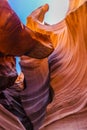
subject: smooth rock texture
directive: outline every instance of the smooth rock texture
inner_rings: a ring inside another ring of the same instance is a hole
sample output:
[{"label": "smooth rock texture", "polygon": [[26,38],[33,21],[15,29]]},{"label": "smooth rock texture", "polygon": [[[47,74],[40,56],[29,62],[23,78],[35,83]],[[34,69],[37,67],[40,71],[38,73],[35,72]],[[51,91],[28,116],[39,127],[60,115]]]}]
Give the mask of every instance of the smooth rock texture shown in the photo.
[{"label": "smooth rock texture", "polygon": [[[54,90],[54,98],[52,102],[48,107],[47,109],[47,113],[43,126],[45,126],[49,125],[57,120],[61,119],[67,116],[80,111],[86,106],[87,102],[87,29],[86,31],[87,23],[87,0],[70,0],[69,7],[68,11],[64,20],[63,19],[60,23],[53,25],[42,25],[39,20],[37,16],[33,17],[33,15],[32,15],[28,17],[28,21],[31,20],[31,24],[26,23],[31,29],[35,31],[43,34],[47,36],[50,36],[51,40],[52,41],[55,48],[54,52],[48,57],[49,71],[50,79],[50,83],[52,87]],[[38,11],[40,9],[37,9],[36,12]],[[37,19],[37,21],[34,20]],[[34,11],[33,14],[35,13]]]},{"label": "smooth rock texture", "polygon": [[[16,14],[14,10],[9,5],[7,0],[0,0],[0,20],[1,18],[0,25],[0,53],[3,55],[11,55],[16,56],[27,55],[36,58],[44,58],[48,56],[54,49],[52,45],[51,39],[46,37],[42,34],[34,32],[22,23],[19,18]],[[45,37],[46,39],[45,41]]]},{"label": "smooth rock texture", "polygon": [[[24,81],[25,87],[24,91],[20,92],[21,99],[23,107],[27,115],[31,120],[33,124],[34,128],[34,130],[38,130],[41,125],[43,123],[42,127],[46,126],[61,119],[61,120],[65,117],[74,114],[78,113],[83,110],[87,103],[87,29],[86,31],[87,23],[87,0],[70,0],[70,4],[69,9],[64,20],[59,23],[54,25],[42,24],[43,19],[45,14],[49,8],[47,4],[37,9],[33,12],[31,14],[27,19],[27,23],[26,27],[29,32],[28,28],[32,30],[28,33],[32,35],[31,36],[27,35],[27,38],[31,38],[32,43],[35,38],[35,44],[37,38],[41,46],[37,47],[37,43],[36,46],[35,45],[36,49],[31,46],[27,49],[32,48],[29,54],[29,56],[39,58],[43,58],[45,59],[40,60],[28,57],[22,56],[21,59],[20,63],[22,70],[24,74]],[[12,57],[8,57],[8,56],[4,58],[3,54],[7,55],[9,51],[9,55],[22,55],[23,55],[25,51],[27,54],[26,48],[28,45],[27,43],[24,49],[19,47],[11,51],[8,50],[11,50],[10,46],[6,46],[9,48],[7,49],[4,48],[6,44],[2,44],[2,39],[6,40],[3,34],[3,37],[0,37],[0,44],[1,44],[0,48],[3,58],[1,58],[1,65],[5,64],[7,69],[6,69],[4,74],[6,75],[7,73],[7,76],[11,74],[11,70],[15,75],[16,73],[15,68],[15,64],[14,60],[10,63]],[[16,119],[13,114],[9,113],[8,112],[8,117],[10,121],[10,115],[12,119],[15,118],[15,122],[13,124],[15,124],[19,122],[19,129],[24,129],[18,118]],[[50,87],[51,85],[54,91],[54,97],[52,102],[49,106],[51,96],[50,93]],[[3,116],[3,113],[5,116],[6,109],[1,106],[0,107],[0,111],[2,114],[1,120]],[[49,55],[53,50],[53,48],[55,48],[54,52],[47,58],[44,58],[45,57]],[[10,122],[6,120],[8,126]],[[21,28],[22,30],[22,26],[16,26]],[[87,127],[84,126],[84,129],[86,130]],[[2,2],[8,2],[4,0],[3,0]],[[25,39],[24,35],[22,35],[24,39]],[[45,120],[44,123],[43,122],[45,116]],[[5,61],[2,63],[3,59]],[[13,125],[14,129],[16,127]],[[39,47],[39,51],[38,52],[38,47]],[[46,111],[46,107],[47,109],[47,114]],[[2,27],[1,29],[0,31],[2,31]],[[49,43],[53,43],[53,45],[51,44]],[[46,49],[47,47],[47,51],[45,51]],[[1,24],[2,25],[3,21]],[[25,44],[20,44],[23,45]],[[11,126],[12,127],[12,123]]]},{"label": "smooth rock texture", "polygon": [[12,130],[10,129],[15,130],[25,130],[25,129],[16,116],[15,116],[7,110],[0,104],[0,130],[4,130],[2,129],[7,130]]}]

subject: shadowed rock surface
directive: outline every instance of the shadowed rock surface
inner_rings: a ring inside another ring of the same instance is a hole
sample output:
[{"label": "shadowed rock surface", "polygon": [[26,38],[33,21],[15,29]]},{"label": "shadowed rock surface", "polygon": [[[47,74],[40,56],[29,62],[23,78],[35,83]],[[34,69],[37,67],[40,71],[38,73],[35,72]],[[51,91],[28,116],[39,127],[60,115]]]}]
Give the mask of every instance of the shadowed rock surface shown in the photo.
[{"label": "shadowed rock surface", "polygon": [[35,17],[33,17],[34,11],[31,17],[30,15],[28,18],[29,22],[31,19],[31,24],[26,23],[31,29],[37,32],[39,32],[47,36],[50,36],[51,40],[52,41],[55,48],[54,52],[49,56],[48,61],[49,67],[50,83],[53,89],[55,94],[52,103],[48,105],[46,118],[43,126],[46,126],[51,124],[51,123],[63,118],[74,113],[80,112],[86,105],[87,103],[87,32],[86,28],[87,24],[87,1],[85,0],[70,0],[69,7],[68,11],[64,20],[61,21],[61,22],[54,25],[43,25],[38,21],[40,20],[35,21]]},{"label": "shadowed rock surface", "polygon": [[[46,43],[51,40],[55,49],[53,53],[47,58],[40,60],[28,57],[21,57],[21,61],[20,63],[22,70],[24,74],[26,87],[21,93],[21,98],[22,104],[27,115],[30,118],[35,130],[37,130],[40,126],[41,125],[45,115],[46,113],[46,117],[43,126],[46,126],[57,120],[61,119],[66,116],[80,112],[86,105],[87,103],[87,29],[86,31],[87,23],[87,0],[70,0],[69,10],[68,11],[64,20],[57,24],[53,25],[45,25],[41,23],[43,20],[44,16],[48,9],[48,5],[47,4],[37,9],[33,12],[31,14],[27,19],[27,27],[31,29],[35,34],[35,39],[38,38],[38,41],[44,45],[46,41]],[[37,57],[41,58],[42,57],[43,58],[45,53],[39,53],[34,47],[32,53],[32,48],[29,56],[36,57],[35,55],[37,54]],[[54,91],[54,97],[52,102],[49,106],[48,104],[50,101],[49,97],[50,85],[51,85]],[[12,55],[17,55],[15,54],[21,55],[25,53],[19,54],[15,50],[10,52],[16,52]],[[14,64],[12,68],[11,66],[11,71],[13,67],[13,70],[14,74],[16,73]],[[10,66],[11,65],[7,62],[6,64],[9,71]],[[7,54],[8,51],[3,49],[3,54]],[[4,116],[3,115],[2,107],[1,105],[1,109],[2,115],[0,116]],[[51,51],[49,54],[53,51],[53,47]],[[23,129],[21,125],[19,128]],[[46,106],[47,108],[47,115],[46,112]],[[8,45],[8,48],[10,51],[11,47],[10,49]],[[39,48],[40,51],[43,48]],[[52,46],[46,44],[47,46]],[[30,30],[31,34],[33,33]]]}]

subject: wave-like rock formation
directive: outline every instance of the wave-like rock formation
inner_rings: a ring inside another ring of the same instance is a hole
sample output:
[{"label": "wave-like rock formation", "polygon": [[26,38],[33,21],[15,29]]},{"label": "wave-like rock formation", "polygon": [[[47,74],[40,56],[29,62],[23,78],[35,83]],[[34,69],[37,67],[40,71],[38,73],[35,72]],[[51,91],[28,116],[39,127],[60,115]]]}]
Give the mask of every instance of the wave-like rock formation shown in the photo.
[{"label": "wave-like rock formation", "polygon": [[54,52],[50,55],[48,59],[50,76],[50,83],[53,89],[55,94],[52,103],[48,106],[47,110],[47,114],[45,119],[44,126],[45,126],[55,121],[73,113],[75,113],[79,111],[83,108],[84,108],[87,103],[87,29],[86,31],[87,23],[87,0],[70,0],[69,7],[68,11],[64,20],[54,25],[44,25],[39,22],[41,21],[42,23],[43,19],[44,15],[43,10],[47,9],[47,5],[43,6],[42,14],[43,16],[42,18],[38,15],[35,16],[37,13],[40,8],[36,10],[37,12],[33,12],[27,19],[27,20],[32,22],[28,23],[27,21],[27,26],[36,32],[41,33],[51,38],[52,41],[55,48]]},{"label": "wave-like rock formation", "polygon": [[[51,42],[49,38],[47,38],[43,36],[45,35],[40,35],[39,33],[37,34],[28,28],[26,27],[28,26],[23,25],[23,24],[20,20],[18,16],[16,14],[12,9],[8,3],[8,1],[6,0],[0,0],[0,20],[1,18],[0,25],[0,56],[1,54],[3,55],[7,55],[5,56],[9,55],[16,56],[26,55],[36,58],[42,58],[46,57],[54,50]],[[44,40],[46,38],[45,42]]]},{"label": "wave-like rock formation", "polygon": [[[2,55],[22,55],[30,51],[29,56],[45,59],[39,60],[33,58],[27,57],[22,57],[20,63],[22,70],[24,73],[25,82],[24,82],[26,86],[24,90],[20,93],[22,104],[27,115],[31,120],[33,124],[35,130],[39,128],[44,118],[47,106],[47,113],[43,127],[53,122],[66,116],[80,111],[86,106],[87,102],[87,32],[86,28],[87,24],[87,0],[70,0],[69,8],[64,20],[54,25],[50,25],[46,23],[42,24],[44,17],[45,13],[47,12],[49,8],[47,4],[37,9],[28,16],[27,21],[27,26],[32,30],[30,30],[25,26],[21,23],[19,19],[14,12],[8,5],[6,0],[0,0],[0,17],[3,17],[4,13],[7,17],[7,23],[5,17],[0,23],[0,32],[3,36],[0,36],[0,49],[1,55],[0,59],[0,64],[3,69],[0,74],[3,75],[3,71],[6,78],[6,84],[7,80],[7,76],[13,76],[12,79],[11,86],[13,85],[17,75],[15,68],[15,62],[13,57],[5,56]],[[16,117],[0,105],[0,122],[2,121],[1,125],[1,129],[5,128],[10,125],[10,128],[12,128],[12,123],[14,128],[12,129],[24,129],[23,125],[19,121]],[[49,83],[49,79],[52,87],[54,91],[54,97],[52,102],[49,106],[48,103],[50,102],[49,97],[49,89],[50,91]],[[11,26],[14,20],[15,22],[14,15],[17,21],[18,20],[20,24],[12,26]],[[11,40],[10,43],[5,41],[9,41],[8,31],[13,33],[10,35]],[[53,53],[47,58],[44,57],[48,56],[53,50],[52,43],[55,49]],[[16,36],[21,36],[21,38],[16,39],[22,42],[15,41]],[[15,82],[19,84],[20,78]],[[22,91],[23,85],[22,83],[20,88]],[[10,123],[11,118],[15,120]],[[6,4],[6,8],[3,7],[3,4]],[[3,20],[4,20],[6,26],[4,27]],[[21,33],[23,28],[23,34],[20,35],[20,31]],[[2,8],[7,9],[2,12]],[[5,117],[8,118],[9,121],[5,120]],[[4,127],[4,121],[6,121],[6,125]],[[20,46],[16,43],[21,43]],[[4,90],[6,86],[7,87],[5,83]],[[10,15],[9,10],[11,10]],[[15,37],[13,35],[15,32]],[[23,41],[20,39],[23,38]],[[27,44],[27,40],[29,40],[28,42]],[[7,98],[8,100],[11,98]],[[15,26],[18,28],[13,27]],[[18,126],[19,123],[19,128]]]}]

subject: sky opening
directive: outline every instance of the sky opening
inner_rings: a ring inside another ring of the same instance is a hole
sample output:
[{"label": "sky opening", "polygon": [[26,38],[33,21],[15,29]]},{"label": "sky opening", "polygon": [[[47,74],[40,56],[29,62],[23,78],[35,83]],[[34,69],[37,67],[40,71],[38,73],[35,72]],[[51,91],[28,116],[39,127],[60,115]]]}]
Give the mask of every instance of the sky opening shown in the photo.
[{"label": "sky opening", "polygon": [[65,16],[68,9],[69,1],[70,0],[36,0],[38,1],[32,0],[8,0],[11,6],[15,11],[18,15],[23,23],[25,24],[26,22],[26,18],[32,11],[40,6],[46,4],[44,3],[48,3],[50,8],[49,9],[48,13],[46,14],[45,21],[50,24],[54,24],[57,23],[62,20]]},{"label": "sky opening", "polygon": [[[59,22],[64,19],[65,16],[67,12],[69,4],[69,0],[36,0],[38,1],[32,0],[8,0],[9,3],[13,9],[17,14],[22,22],[25,24],[26,24],[26,17],[34,10],[40,6],[45,4],[48,3],[49,5],[49,10],[46,15],[44,21],[47,23],[53,25],[51,24],[55,24]],[[19,64],[19,58],[15,58],[17,59],[16,69],[17,68],[18,73],[20,73],[21,70]]]}]

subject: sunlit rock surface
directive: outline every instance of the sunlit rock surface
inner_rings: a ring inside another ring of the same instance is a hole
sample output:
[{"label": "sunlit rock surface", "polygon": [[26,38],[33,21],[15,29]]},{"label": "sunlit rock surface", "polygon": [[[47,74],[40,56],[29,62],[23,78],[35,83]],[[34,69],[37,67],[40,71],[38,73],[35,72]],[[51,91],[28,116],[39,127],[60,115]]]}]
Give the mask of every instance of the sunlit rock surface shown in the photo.
[{"label": "sunlit rock surface", "polygon": [[[33,83],[38,88],[38,86],[42,84],[41,80],[43,80],[45,76],[45,82],[46,80],[46,75],[48,76],[50,73],[50,83],[53,89],[55,94],[52,103],[48,106],[47,110],[47,114],[43,126],[45,126],[51,123],[52,122],[62,118],[73,113],[75,113],[81,110],[86,105],[87,101],[87,29],[86,31],[87,23],[87,0],[70,0],[70,4],[69,9],[64,20],[59,23],[54,25],[42,24],[44,16],[48,9],[48,5],[47,4],[45,5],[41,8],[39,8],[33,12],[32,13],[27,19],[27,26],[33,30],[36,34],[36,36],[40,42],[42,42],[45,46],[45,42],[51,40],[55,49],[53,53],[48,57],[49,69],[48,67],[47,60],[41,64],[39,61],[39,65],[43,65],[42,66],[42,68],[39,66],[39,70],[37,66],[36,69],[37,67],[37,73],[30,70],[24,74],[28,77],[25,77],[27,80],[29,75],[31,78],[30,81],[32,81],[33,77],[34,77],[37,82],[37,84],[35,84],[34,83],[35,81],[27,85],[32,85]],[[3,128],[5,113],[9,114],[7,116],[9,120],[7,123],[7,127],[9,125],[15,129],[15,124],[19,124],[19,128],[17,129],[24,129],[24,128],[18,120],[12,114],[8,112],[1,106],[0,105],[0,110],[1,114],[0,115],[0,119],[4,119],[2,121],[2,126]],[[38,72],[43,73],[43,68],[44,68],[44,77],[40,80],[40,84],[35,74],[36,74],[38,74],[38,79],[39,77],[39,73]],[[6,62],[8,68],[12,68],[9,70],[15,69],[13,70],[16,74],[14,60],[13,63],[13,67],[9,65],[10,64]],[[13,118],[16,120],[14,122],[10,124],[10,118],[9,117]],[[28,87],[29,92],[25,89],[26,94],[31,94],[31,92],[29,88]],[[34,59],[31,65],[33,64],[34,69],[36,64],[35,65]],[[36,96],[37,98],[37,92],[36,95],[31,95],[32,99]],[[27,107],[26,104],[24,105],[25,109],[29,107],[27,102]],[[34,75],[31,77],[32,72],[34,73]],[[11,71],[8,70],[10,75]],[[35,121],[38,121],[35,117]],[[36,59],[35,59],[37,64],[38,63]],[[28,112],[28,109],[25,111]],[[33,53],[34,55],[37,53]],[[42,97],[40,101],[43,99]],[[32,118],[36,116],[34,115]],[[47,68],[45,68],[43,66],[44,66]],[[18,80],[15,81],[18,82]],[[30,89],[33,90],[33,88]],[[49,44],[48,47],[49,49]],[[31,53],[32,55],[32,50]],[[26,81],[29,82],[28,80]]]},{"label": "sunlit rock surface", "polygon": [[[35,12],[34,12],[28,17],[28,21],[31,21],[31,23],[27,24],[31,29],[37,32],[39,32],[45,35],[50,37],[52,41],[55,48],[54,52],[49,57],[50,74],[51,80],[51,86],[53,87],[55,95],[52,103],[48,106],[46,118],[44,123],[44,127],[45,126],[55,121],[73,113],[75,113],[79,111],[83,108],[84,108],[87,102],[87,29],[86,31],[87,25],[87,0],[70,0],[69,8],[67,13],[65,19],[59,23],[54,25],[43,25],[39,22],[39,18],[35,17],[33,17],[33,15],[35,16]],[[37,19],[38,20],[36,22],[35,19]],[[46,4],[43,8],[46,6],[47,8]]]},{"label": "sunlit rock surface", "polygon": [[9,55],[16,56],[27,55],[36,58],[44,58],[50,55],[54,49],[52,45],[51,39],[50,38],[38,33],[34,32],[28,28],[21,22],[19,18],[9,5],[7,0],[1,0],[0,3],[0,20],[1,18],[0,25],[0,53],[3,55]]}]

